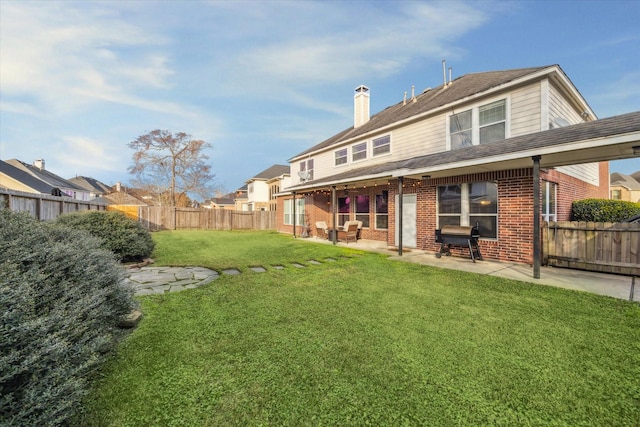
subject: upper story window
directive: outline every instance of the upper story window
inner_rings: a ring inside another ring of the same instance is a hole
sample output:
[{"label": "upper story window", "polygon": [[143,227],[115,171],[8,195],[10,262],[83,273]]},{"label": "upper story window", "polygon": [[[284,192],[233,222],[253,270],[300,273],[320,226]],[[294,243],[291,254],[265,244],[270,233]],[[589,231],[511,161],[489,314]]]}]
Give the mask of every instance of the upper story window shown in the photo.
[{"label": "upper story window", "polygon": [[363,160],[367,158],[367,142],[361,142],[363,143],[359,143],[352,146],[352,161],[355,162],[361,160]]},{"label": "upper story window", "polygon": [[301,162],[299,166],[300,166],[300,172],[308,172],[307,176],[304,181],[308,181],[313,179],[314,161],[313,159],[309,159]]},{"label": "upper story window", "polygon": [[450,127],[449,125],[451,144],[451,149],[453,150],[466,147],[473,145],[472,140],[472,111],[470,110],[464,112],[452,115],[450,118]]},{"label": "upper story window", "polygon": [[479,143],[481,144],[505,139],[506,121],[506,111],[505,100],[501,100],[484,106],[479,107]]},{"label": "upper story window", "polygon": [[335,166],[340,166],[338,165],[346,164],[348,159],[347,158],[347,149],[345,148],[343,149],[337,150],[335,153]]},{"label": "upper story window", "polygon": [[449,135],[450,149],[453,150],[480,144],[488,143],[501,140],[507,138],[507,100],[503,99],[488,104],[477,107],[449,116]]},{"label": "upper story window", "polygon": [[252,182],[248,184],[248,193],[253,193],[253,182]]},{"label": "upper story window", "polygon": [[373,156],[376,156],[390,153],[390,136],[388,135],[382,136],[384,137],[377,138],[372,141],[373,151]]}]

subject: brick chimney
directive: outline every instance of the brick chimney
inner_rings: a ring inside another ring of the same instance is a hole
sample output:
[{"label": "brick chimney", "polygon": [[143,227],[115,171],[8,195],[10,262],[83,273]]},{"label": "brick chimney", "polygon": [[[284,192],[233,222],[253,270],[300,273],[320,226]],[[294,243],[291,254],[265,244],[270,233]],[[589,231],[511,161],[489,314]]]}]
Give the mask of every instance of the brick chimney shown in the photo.
[{"label": "brick chimney", "polygon": [[354,129],[368,122],[370,118],[370,101],[369,88],[363,85],[361,85],[355,89],[354,104]]}]

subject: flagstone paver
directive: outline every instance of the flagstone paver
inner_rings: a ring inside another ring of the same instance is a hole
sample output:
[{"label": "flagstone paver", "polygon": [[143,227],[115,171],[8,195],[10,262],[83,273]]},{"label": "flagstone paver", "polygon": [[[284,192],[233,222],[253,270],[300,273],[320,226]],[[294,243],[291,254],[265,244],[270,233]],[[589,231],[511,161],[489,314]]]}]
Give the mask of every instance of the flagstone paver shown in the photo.
[{"label": "flagstone paver", "polygon": [[[162,267],[144,266],[127,269],[127,276],[126,280],[134,289],[136,295],[148,295],[179,292],[188,289],[193,289],[211,282],[219,278],[221,274],[230,275],[239,275],[243,273],[237,268],[224,269],[220,272],[202,267]],[[247,268],[258,273],[262,273],[267,271],[266,267],[258,266],[254,266]],[[323,263],[314,259],[306,261],[311,265],[320,265]],[[297,268],[305,268],[308,266],[295,262],[290,265]],[[276,270],[282,270],[286,267],[282,265],[274,265],[270,267]],[[331,258],[327,258],[323,261],[329,261],[333,262],[338,260]]]},{"label": "flagstone paver", "polygon": [[169,292],[176,292],[201,286],[219,278],[219,273],[213,270],[200,267],[152,267],[146,266],[127,270],[127,281],[134,289],[136,295],[144,295],[159,294]]}]

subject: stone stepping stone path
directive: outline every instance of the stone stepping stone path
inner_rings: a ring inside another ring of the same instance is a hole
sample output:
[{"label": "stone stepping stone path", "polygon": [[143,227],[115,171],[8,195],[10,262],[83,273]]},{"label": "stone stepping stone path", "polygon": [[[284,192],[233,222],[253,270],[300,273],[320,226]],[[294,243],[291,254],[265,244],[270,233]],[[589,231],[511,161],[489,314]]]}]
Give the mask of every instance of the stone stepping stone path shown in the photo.
[{"label": "stone stepping stone path", "polygon": [[201,267],[150,267],[146,267],[136,268],[127,270],[127,277],[126,281],[134,288],[136,295],[146,295],[175,292],[198,287],[207,284],[219,277],[219,273],[213,270]]},{"label": "stone stepping stone path", "polygon": [[[199,267],[156,267],[144,266],[127,269],[127,278],[124,280],[133,287],[136,295],[146,295],[170,293],[196,288],[202,286],[215,280],[222,274],[227,275],[239,275],[243,273],[238,269],[234,268],[222,270],[221,273],[207,268]],[[268,271],[264,266],[253,266],[248,269],[259,274]],[[290,265],[296,268],[306,268],[307,266],[300,263],[291,263]],[[320,265],[323,263],[313,259],[306,262],[311,265]],[[283,265],[275,265],[270,268],[281,270],[287,268]],[[331,258],[327,258],[322,261],[329,262],[336,262],[338,259]]]}]

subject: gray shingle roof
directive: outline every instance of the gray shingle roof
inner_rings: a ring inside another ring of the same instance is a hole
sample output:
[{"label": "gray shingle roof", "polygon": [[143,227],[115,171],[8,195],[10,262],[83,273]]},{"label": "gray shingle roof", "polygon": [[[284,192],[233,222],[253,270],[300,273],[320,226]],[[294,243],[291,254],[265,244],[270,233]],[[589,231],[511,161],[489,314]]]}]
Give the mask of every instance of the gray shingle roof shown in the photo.
[{"label": "gray shingle roof", "polygon": [[16,159],[12,159],[7,161],[11,165],[28,173],[40,180],[54,187],[70,189],[81,191],[87,191],[87,190],[45,169],[41,169]]},{"label": "gray shingle roof", "polygon": [[261,172],[251,179],[263,179],[268,180],[284,174],[290,174],[290,165],[274,165],[269,168]]},{"label": "gray shingle roof", "polygon": [[40,180],[28,173],[6,162],[0,160],[0,173],[4,174],[13,179],[38,192],[44,194],[56,194],[60,192],[56,188]]},{"label": "gray shingle roof", "polygon": [[[354,169],[330,176],[317,179],[312,182],[314,186],[356,178],[379,175],[384,176],[390,176],[395,171],[427,168],[457,163],[472,160],[480,162],[484,159],[551,147],[569,144],[580,141],[607,137],[634,132],[640,132],[640,111],[622,115],[550,130],[528,134],[486,144],[448,151],[365,167]],[[307,185],[299,185],[291,188],[301,188]]]},{"label": "gray shingle roof", "polygon": [[610,185],[615,186],[621,186],[625,187],[630,190],[640,190],[640,183],[632,176],[619,173],[616,172],[611,174],[610,179]]},{"label": "gray shingle roof", "polygon": [[98,193],[107,193],[111,192],[111,187],[110,187],[96,179],[90,177],[78,176],[67,180],[86,190],[91,191]]},{"label": "gray shingle roof", "polygon": [[416,96],[416,102],[408,100],[405,106],[403,101],[391,106],[372,116],[368,122],[356,128],[352,127],[344,130],[328,139],[304,151],[293,157],[294,158],[332,146],[341,142],[367,133],[430,111],[488,90],[545,69],[552,66],[545,66],[510,70],[470,73],[453,80],[452,84],[446,86],[442,85],[422,93]]}]

